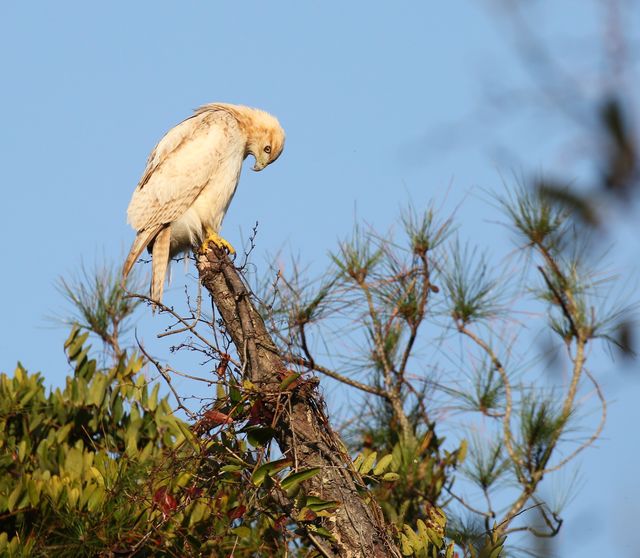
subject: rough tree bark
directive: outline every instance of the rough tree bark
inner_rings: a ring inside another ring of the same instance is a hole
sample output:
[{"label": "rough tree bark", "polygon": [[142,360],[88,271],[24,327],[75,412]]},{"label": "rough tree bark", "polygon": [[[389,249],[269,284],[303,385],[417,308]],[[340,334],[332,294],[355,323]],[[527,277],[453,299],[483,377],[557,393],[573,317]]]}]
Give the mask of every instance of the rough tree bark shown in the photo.
[{"label": "rough tree bark", "polygon": [[324,556],[356,558],[400,557],[401,553],[390,533],[377,502],[369,496],[358,473],[351,467],[351,461],[339,437],[331,428],[324,410],[324,402],[316,390],[316,382],[304,382],[284,396],[280,392],[283,375],[287,373],[287,367],[267,330],[263,320],[252,301],[252,295],[232,262],[223,250],[213,246],[204,254],[198,257],[198,267],[201,281],[212,297],[241,360],[247,378],[261,390],[266,404],[280,409],[275,429],[277,433],[275,438],[283,454],[291,459],[298,470],[320,467],[321,472],[303,483],[304,493],[328,500],[341,502],[336,512],[322,524],[332,533],[335,543],[309,534],[312,542]]}]

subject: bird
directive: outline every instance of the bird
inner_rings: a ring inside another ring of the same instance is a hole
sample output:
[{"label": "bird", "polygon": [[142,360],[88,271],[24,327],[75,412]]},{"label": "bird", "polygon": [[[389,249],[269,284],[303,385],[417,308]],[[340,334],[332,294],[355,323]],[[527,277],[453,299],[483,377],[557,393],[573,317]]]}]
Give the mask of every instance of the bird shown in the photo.
[{"label": "bird", "polygon": [[284,148],[285,134],[277,118],[260,109],[225,103],[209,103],[195,110],[193,115],[168,131],[151,152],[141,178],[134,191],[127,210],[128,221],[137,233],[123,267],[123,285],[135,263],[146,247],[152,256],[152,274],[150,297],[155,303],[161,303],[166,275],[170,258],[198,247],[204,253],[210,242],[232,254],[236,251],[219,233],[222,222],[238,185],[244,160],[251,154],[255,160],[253,171],[260,171],[278,159]]}]

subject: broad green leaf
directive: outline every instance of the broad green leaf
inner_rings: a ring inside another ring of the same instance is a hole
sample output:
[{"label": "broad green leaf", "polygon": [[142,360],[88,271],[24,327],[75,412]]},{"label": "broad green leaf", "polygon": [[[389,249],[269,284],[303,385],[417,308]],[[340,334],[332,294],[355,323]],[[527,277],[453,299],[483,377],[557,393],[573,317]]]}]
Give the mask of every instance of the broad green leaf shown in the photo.
[{"label": "broad green leaf", "polygon": [[234,405],[237,405],[242,399],[242,394],[240,390],[235,386],[231,385],[229,389],[229,395],[230,399]]},{"label": "broad green leaf", "polygon": [[359,469],[359,472],[364,475],[367,475],[371,470],[377,458],[377,452],[373,451],[365,458]]},{"label": "broad green leaf", "polygon": [[281,485],[284,490],[288,490],[292,488],[302,482],[311,478],[321,471],[321,467],[317,467],[293,473],[289,475],[281,481]]},{"label": "broad green leaf", "polygon": [[205,503],[201,501],[197,501],[193,507],[190,514],[189,523],[190,527],[208,517],[209,513],[209,507]]},{"label": "broad green leaf", "polygon": [[396,481],[400,479],[400,475],[398,473],[388,472],[390,473],[386,473],[382,476],[382,480],[391,482]]},{"label": "broad green leaf", "polygon": [[92,404],[97,406],[101,405],[105,395],[108,384],[108,377],[103,374],[99,374],[94,376],[89,393],[87,401],[88,404]]},{"label": "broad green leaf", "polygon": [[432,529],[427,527],[427,533],[430,541],[440,549],[443,543],[443,539],[442,536]]},{"label": "broad green leaf", "polygon": [[307,496],[305,506],[314,511],[319,512],[324,510],[333,509],[341,505],[336,501],[328,501],[312,496]]},{"label": "broad green leaf", "polygon": [[293,465],[290,459],[281,459],[266,463],[257,468],[252,475],[251,480],[255,486],[261,486],[266,477]]},{"label": "broad green leaf", "polygon": [[388,467],[391,463],[393,459],[392,454],[387,454],[379,460],[373,472],[374,475],[378,476],[385,472]]},{"label": "broad green leaf", "polygon": [[195,451],[199,450],[199,447],[193,433],[187,424],[181,421],[179,421],[176,423],[183,437],[191,446]]},{"label": "broad green leaf", "polygon": [[39,480],[37,481],[31,478],[29,478],[27,482],[27,489],[29,497],[29,503],[32,507],[36,507],[39,503],[41,490],[42,486],[42,481]]},{"label": "broad green leaf", "polygon": [[71,476],[71,478],[79,478],[82,476],[84,465],[83,454],[82,450],[75,447],[70,449],[65,460],[64,468],[67,474]]},{"label": "broad green leaf", "polygon": [[247,439],[250,444],[255,447],[261,447],[267,444],[272,440],[276,433],[275,430],[269,427],[255,426],[251,426],[246,428]]},{"label": "broad green leaf", "polygon": [[105,501],[105,491],[102,485],[96,486],[96,488],[88,499],[87,502],[87,510],[90,512],[94,512],[100,508]]},{"label": "broad green leaf", "polygon": [[67,505],[72,509],[76,509],[79,500],[80,494],[80,490],[77,486],[75,487],[67,487],[66,491],[67,501]]},{"label": "broad green leaf", "polygon": [[148,402],[148,407],[151,412],[155,411],[158,405],[158,396],[160,385],[158,382],[156,382],[149,397]]},{"label": "broad green leaf", "polygon": [[225,399],[227,395],[225,387],[225,385],[221,382],[217,384],[216,389],[216,396],[218,400],[225,400]]},{"label": "broad green leaf", "polygon": [[401,534],[400,536],[401,540],[401,551],[404,556],[410,556],[414,554],[414,551],[412,546],[408,538],[405,534]]},{"label": "broad green leaf", "polygon": [[399,470],[402,464],[402,449],[399,443],[396,443],[392,451],[392,458],[391,471],[396,472]]},{"label": "broad green leaf", "polygon": [[73,423],[68,423],[56,431],[55,435],[56,441],[60,444],[66,441],[71,430],[73,426]]},{"label": "broad green leaf", "polygon": [[22,492],[22,487],[19,483],[13,490],[9,496],[7,503],[7,508],[9,512],[13,512],[15,508],[19,498]]},{"label": "broad green leaf", "polygon": [[242,538],[248,538],[250,537],[252,532],[250,528],[246,526],[240,526],[231,530],[233,533]]},{"label": "broad green leaf", "polygon": [[412,528],[408,525],[404,523],[403,530],[408,538],[411,545],[415,551],[419,551],[424,547],[424,543]]},{"label": "broad green leaf", "polygon": [[425,546],[430,542],[433,542],[429,536],[426,525],[423,520],[419,518],[416,523],[417,524],[418,532],[419,537],[421,538]]},{"label": "broad green leaf", "polygon": [[24,462],[26,456],[27,450],[27,442],[26,440],[22,440],[18,445],[18,457],[20,462]]},{"label": "broad green leaf", "polygon": [[286,391],[288,387],[296,381],[302,375],[299,373],[290,372],[282,381],[279,387],[280,392],[281,391]]}]

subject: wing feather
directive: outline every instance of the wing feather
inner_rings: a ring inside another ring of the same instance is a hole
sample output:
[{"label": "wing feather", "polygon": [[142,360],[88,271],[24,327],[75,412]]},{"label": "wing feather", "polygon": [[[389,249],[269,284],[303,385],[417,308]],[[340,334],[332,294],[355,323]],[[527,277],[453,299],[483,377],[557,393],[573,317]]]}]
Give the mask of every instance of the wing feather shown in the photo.
[{"label": "wing feather", "polygon": [[122,275],[124,283],[133,266],[143,251],[156,235],[160,229],[160,225],[149,229],[143,230],[137,234],[132,246],[123,266]]},{"label": "wing feather", "polygon": [[223,110],[212,110],[199,113],[176,126],[165,135],[150,155],[147,166],[139,183],[134,192],[128,208],[128,220],[135,229],[140,231],[175,221],[190,207],[207,183],[227,157],[228,147],[237,137],[240,132],[239,125],[232,115]]}]

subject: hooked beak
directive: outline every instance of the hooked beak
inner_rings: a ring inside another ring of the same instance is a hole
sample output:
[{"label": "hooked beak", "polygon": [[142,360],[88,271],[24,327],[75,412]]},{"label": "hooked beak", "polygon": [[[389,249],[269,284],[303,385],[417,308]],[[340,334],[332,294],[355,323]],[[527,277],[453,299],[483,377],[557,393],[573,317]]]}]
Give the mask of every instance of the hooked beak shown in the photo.
[{"label": "hooked beak", "polygon": [[262,162],[257,159],[253,167],[253,170],[257,172],[262,170],[267,166],[268,162],[269,161],[264,161]]}]

